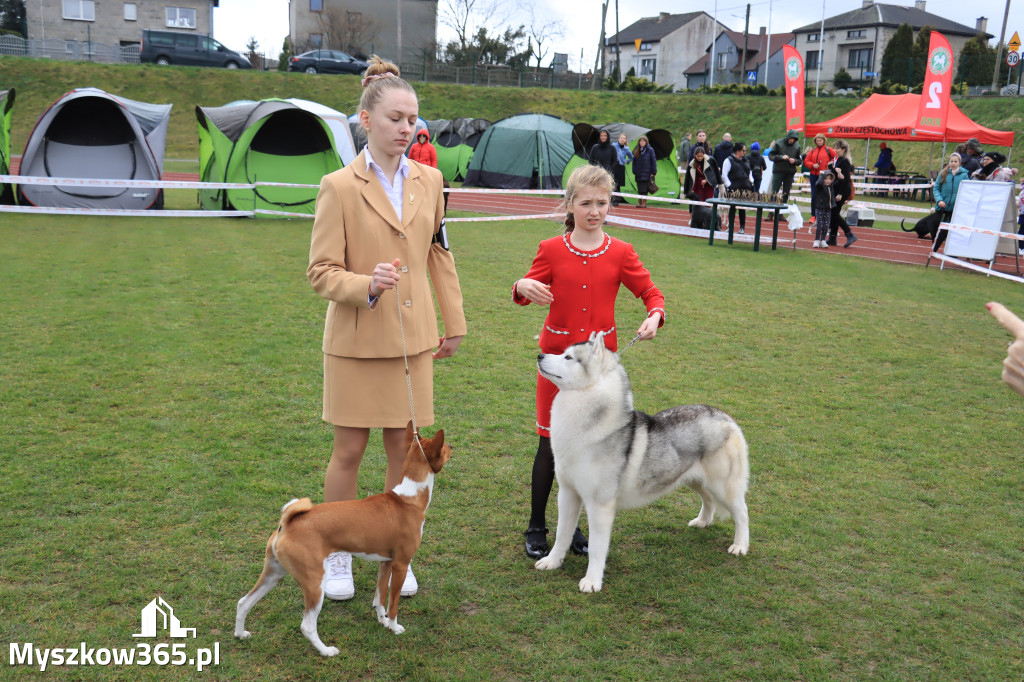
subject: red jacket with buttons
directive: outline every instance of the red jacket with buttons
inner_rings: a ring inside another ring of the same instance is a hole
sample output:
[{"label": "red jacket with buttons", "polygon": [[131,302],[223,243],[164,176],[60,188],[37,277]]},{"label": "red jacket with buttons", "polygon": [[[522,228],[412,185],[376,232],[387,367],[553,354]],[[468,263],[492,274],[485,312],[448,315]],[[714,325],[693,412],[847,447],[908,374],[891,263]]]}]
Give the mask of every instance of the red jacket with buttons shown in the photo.
[{"label": "red jacket with buttons", "polygon": [[[624,285],[634,296],[643,300],[648,316],[657,310],[662,316],[660,326],[664,324],[664,296],[656,286],[631,244],[607,235],[602,246],[592,251],[582,251],[572,246],[568,234],[542,241],[526,278],[533,279],[549,285],[554,299],[550,306],[541,332],[539,346],[544,353],[561,353],[571,345],[588,340],[592,332],[606,332],[605,344],[612,352],[617,350],[617,326],[615,318],[615,302],[620,286]],[[537,401],[538,434],[549,436],[550,407],[558,388],[538,374]],[[512,301],[526,306],[531,301],[519,295],[513,286]],[[631,321],[625,333],[631,340],[640,324]]]}]

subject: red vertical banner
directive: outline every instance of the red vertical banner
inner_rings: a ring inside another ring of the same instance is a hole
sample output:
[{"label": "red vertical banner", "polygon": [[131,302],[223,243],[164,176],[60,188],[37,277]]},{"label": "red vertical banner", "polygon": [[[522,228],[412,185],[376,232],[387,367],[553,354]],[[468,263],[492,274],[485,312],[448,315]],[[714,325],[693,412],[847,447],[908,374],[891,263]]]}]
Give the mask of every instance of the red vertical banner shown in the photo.
[{"label": "red vertical banner", "polygon": [[783,57],[785,77],[784,85],[786,97],[786,129],[804,132],[805,122],[804,91],[805,81],[804,63],[799,53],[794,47],[789,45],[783,45]]},{"label": "red vertical banner", "polygon": [[946,132],[947,117],[953,78],[953,54],[949,41],[934,29],[931,33],[924,83],[915,128],[915,132],[941,136]]}]

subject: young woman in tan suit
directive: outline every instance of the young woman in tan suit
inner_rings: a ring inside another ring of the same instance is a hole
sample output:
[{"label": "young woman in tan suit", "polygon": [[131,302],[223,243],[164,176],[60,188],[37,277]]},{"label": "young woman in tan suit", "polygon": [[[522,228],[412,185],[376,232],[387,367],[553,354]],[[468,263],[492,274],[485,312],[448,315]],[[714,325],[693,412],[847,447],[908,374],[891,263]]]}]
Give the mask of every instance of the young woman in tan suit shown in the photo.
[{"label": "young woman in tan suit", "polygon": [[[466,331],[460,286],[444,228],[443,178],[440,172],[403,156],[413,137],[418,116],[418,100],[412,87],[399,76],[399,68],[374,56],[367,68],[360,108],[360,122],[367,134],[367,146],[348,166],[323,178],[317,199],[307,276],[315,292],[329,301],[323,338],[324,366],[323,419],[334,425],[334,446],[325,477],[324,502],[356,499],[358,471],[372,427],[382,427],[387,463],[385,482],[388,491],[397,485],[404,456],[404,430],[411,417],[404,361],[408,357],[417,426],[434,424],[432,361],[454,355]],[[332,599],[348,599],[354,595],[350,555],[337,553],[329,557],[325,593]],[[432,281],[446,333],[440,337],[430,290]],[[416,594],[416,580],[410,569],[401,595]]]}]

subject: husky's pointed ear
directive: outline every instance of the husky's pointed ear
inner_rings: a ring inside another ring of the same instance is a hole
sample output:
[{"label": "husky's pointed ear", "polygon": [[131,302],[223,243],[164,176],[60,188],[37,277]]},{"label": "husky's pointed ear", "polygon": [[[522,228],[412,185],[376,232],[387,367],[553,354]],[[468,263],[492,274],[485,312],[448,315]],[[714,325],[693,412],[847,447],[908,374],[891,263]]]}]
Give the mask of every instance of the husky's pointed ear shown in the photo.
[{"label": "husky's pointed ear", "polygon": [[599,335],[598,332],[592,332],[588,340],[588,343],[594,343],[596,339],[597,339]]},{"label": "husky's pointed ear", "polygon": [[591,334],[590,342],[602,348],[605,347],[604,338],[606,336],[606,332],[596,332]]}]

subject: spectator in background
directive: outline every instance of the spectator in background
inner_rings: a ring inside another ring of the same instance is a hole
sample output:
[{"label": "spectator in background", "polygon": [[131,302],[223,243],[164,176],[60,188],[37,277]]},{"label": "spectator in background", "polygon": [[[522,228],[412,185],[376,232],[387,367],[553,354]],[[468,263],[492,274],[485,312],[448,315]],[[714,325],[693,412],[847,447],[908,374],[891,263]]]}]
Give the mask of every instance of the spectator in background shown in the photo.
[{"label": "spectator in background", "polygon": [[969,175],[981,169],[981,158],[984,153],[981,143],[977,138],[970,138],[967,142],[963,144],[963,149],[959,144],[955,150],[961,154],[962,160],[961,166],[966,170]]},{"label": "spectator in background", "polygon": [[682,135],[682,138],[677,150],[677,165],[681,168],[685,169],[691,158],[690,152],[692,147],[691,137],[691,133],[687,132]]},{"label": "spectator in background", "polygon": [[[715,188],[719,183],[717,172],[712,159],[705,152],[704,148],[698,147],[694,149],[694,156],[687,166],[684,173],[683,196],[692,201],[704,202],[713,197]],[[703,229],[713,229],[714,212],[707,206],[691,206],[691,226]]]},{"label": "spectator in background", "polygon": [[437,169],[437,154],[436,149],[429,140],[430,137],[428,129],[422,128],[416,132],[416,142],[410,148],[408,154],[408,158],[432,167]]},{"label": "spectator in background", "polygon": [[895,166],[893,162],[893,150],[889,148],[885,142],[881,142],[879,146],[879,155],[874,167],[878,176],[886,176],[895,174]]},{"label": "spectator in background", "polygon": [[830,218],[829,237],[826,243],[827,246],[836,246],[838,230],[842,228],[847,240],[844,245],[845,249],[858,240],[841,214],[842,206],[852,197],[853,189],[853,183],[852,179],[853,167],[849,157],[849,145],[843,140],[837,140],[833,146],[837,156],[833,163],[833,169],[836,175],[836,179],[833,185],[835,202]]},{"label": "spectator in background", "polygon": [[761,153],[761,148],[758,141],[754,141],[750,146],[747,157],[750,165],[755,191],[760,192],[763,178],[763,173],[766,169],[767,165]]},{"label": "spectator in background", "polygon": [[[617,163],[615,167],[614,177],[616,184],[615,192],[620,193],[625,184],[625,166],[632,162],[633,155],[628,146],[627,136],[623,133],[618,136],[618,141],[612,145],[616,149]],[[625,201],[622,197],[613,195],[612,200],[612,205],[617,206]]]},{"label": "spectator in background", "polygon": [[769,150],[769,159],[773,162],[771,190],[771,194],[776,194],[781,190],[782,202],[788,204],[794,177],[801,158],[800,148],[798,142],[800,133],[795,130],[788,130],[785,137],[773,142]]},{"label": "spectator in background", "polygon": [[618,162],[618,157],[617,152],[611,143],[608,131],[600,129],[598,142],[592,146],[588,154],[588,159],[591,164],[597,165],[607,170],[614,178],[614,169]]},{"label": "spectator in background", "polygon": [[[1020,191],[1018,198],[1018,224],[1019,226],[1018,235],[1024,236],[1024,181],[1022,181]],[[1018,240],[1017,244],[1020,254],[1024,256],[1024,240]]]},{"label": "spectator in background", "polygon": [[707,141],[707,135],[705,130],[701,129],[697,131],[696,137],[696,141],[691,148],[689,157],[692,161],[696,148],[701,148],[705,151],[705,155],[710,157],[712,150],[709,143]]},{"label": "spectator in background", "polygon": [[977,180],[987,180],[1001,182],[1013,182],[1013,176],[1017,174],[1017,169],[1004,168],[1002,164],[1006,161],[1006,157],[1002,154],[998,152],[986,152],[981,160],[981,169],[971,174],[970,179]]},{"label": "spectator in background", "polygon": [[[753,179],[750,166],[746,156],[745,143],[738,142],[733,145],[733,153],[725,159],[722,168],[722,181],[727,191],[753,191]],[[744,235],[746,212],[744,208],[739,209],[740,224],[739,233]],[[733,222],[737,211],[737,206],[730,206],[728,219],[730,226]]]},{"label": "spectator in background", "polygon": [[724,163],[733,152],[734,143],[733,145],[731,133],[727,133],[723,134],[722,140],[715,148],[712,154],[717,167],[723,170]]},{"label": "spectator in background", "polygon": [[[649,192],[649,183],[656,178],[657,164],[655,152],[649,145],[647,136],[643,135],[637,139],[637,145],[633,151],[633,171],[636,181],[638,194],[646,196]],[[646,199],[640,199],[637,207],[646,208]]]},{"label": "spectator in background", "polygon": [[[937,177],[933,186],[933,196],[936,201],[935,211],[942,211],[941,222],[949,222],[952,214],[960,183],[969,177],[967,171],[962,167],[960,154],[954,152],[950,155],[947,163]],[[937,251],[945,241],[948,231],[947,229],[939,229],[932,250]]]},{"label": "spectator in background", "polygon": [[[811,201],[812,211],[817,212],[816,194],[819,186],[818,182],[820,174],[830,166],[836,157],[836,152],[827,146],[827,141],[824,135],[819,133],[813,139],[814,146],[803,156],[803,163],[809,174],[811,193]],[[811,215],[810,224],[815,224],[816,215]]]}]

